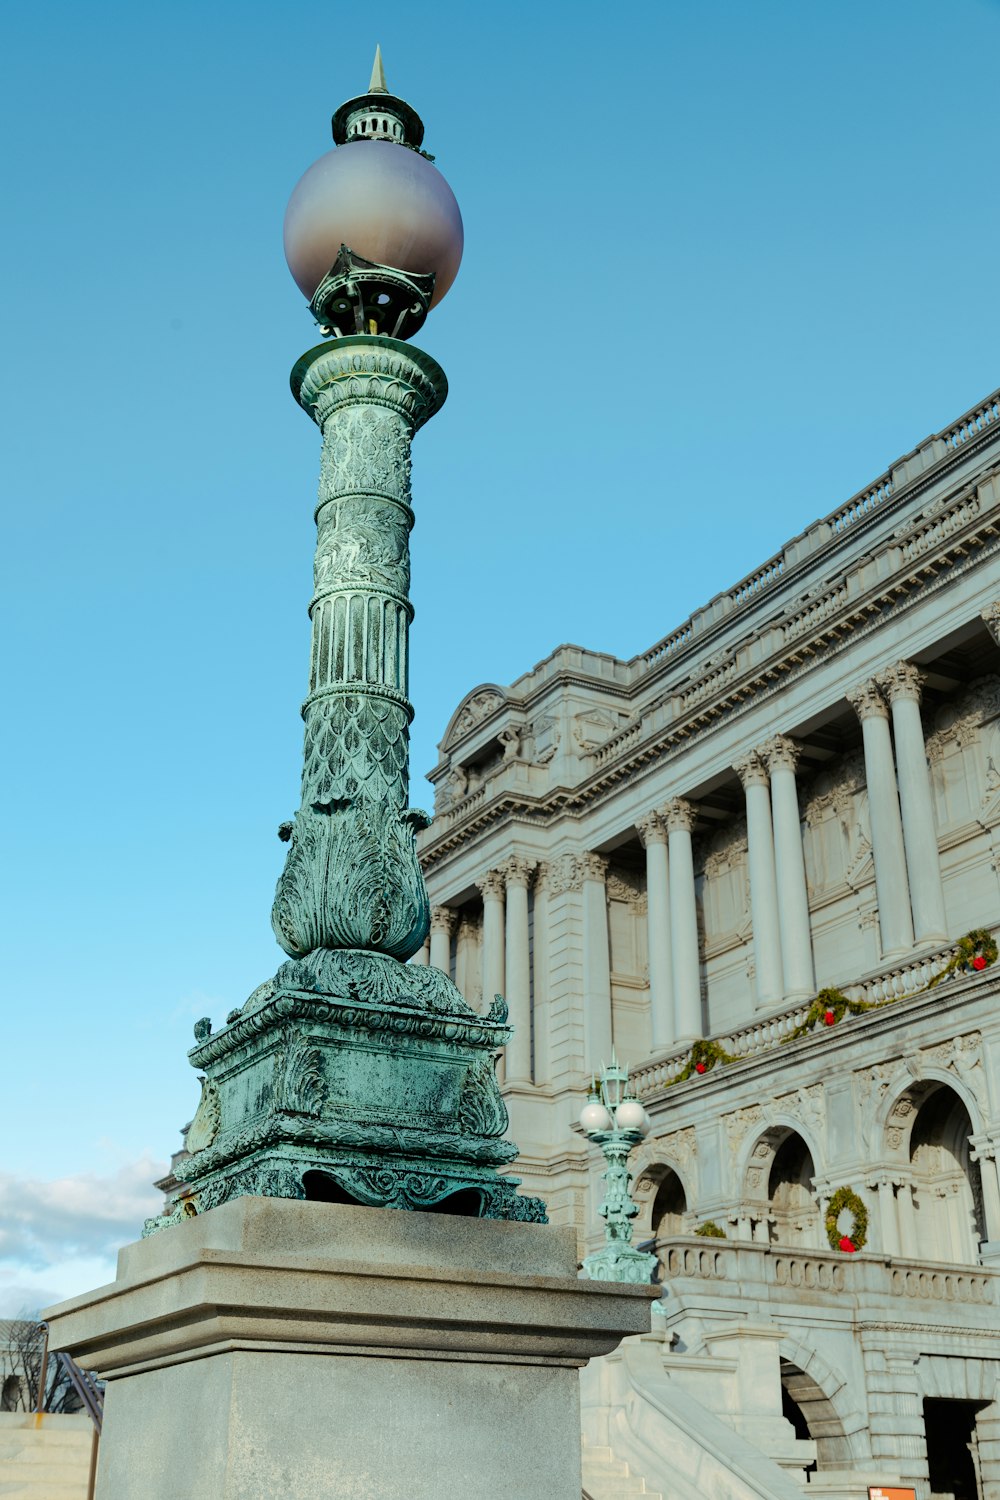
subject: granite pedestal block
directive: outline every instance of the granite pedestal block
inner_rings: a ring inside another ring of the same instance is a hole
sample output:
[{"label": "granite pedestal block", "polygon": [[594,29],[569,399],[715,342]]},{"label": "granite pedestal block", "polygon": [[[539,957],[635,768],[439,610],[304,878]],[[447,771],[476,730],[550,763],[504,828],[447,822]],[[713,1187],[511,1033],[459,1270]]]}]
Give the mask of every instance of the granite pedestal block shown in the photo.
[{"label": "granite pedestal block", "polygon": [[96,1500],[419,1500],[481,1496],[490,1500],[580,1500],[579,1366],[648,1327],[654,1289],[578,1280],[574,1231],[547,1226],[279,1199],[242,1197],[123,1249],[116,1282],[50,1310],[51,1343],[108,1380]]}]

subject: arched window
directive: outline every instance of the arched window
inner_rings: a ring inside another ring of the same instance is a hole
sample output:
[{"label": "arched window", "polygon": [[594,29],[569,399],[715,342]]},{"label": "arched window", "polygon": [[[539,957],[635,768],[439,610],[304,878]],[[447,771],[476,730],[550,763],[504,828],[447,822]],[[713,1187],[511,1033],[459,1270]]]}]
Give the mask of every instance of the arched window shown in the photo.
[{"label": "arched window", "polygon": [[768,1181],[770,1240],[774,1243],[816,1248],[818,1241],[818,1209],[812,1185],[815,1169],[811,1152],[802,1137],[790,1131],[774,1153]]},{"label": "arched window", "polygon": [[685,1233],[687,1207],[685,1190],[677,1174],[667,1167],[657,1189],[653,1202],[651,1216],[651,1225],[654,1237],[658,1240]]},{"label": "arched window", "polygon": [[966,1106],[957,1093],[943,1083],[926,1096],[916,1112],[910,1133],[909,1148],[917,1237],[916,1245],[903,1247],[903,1253],[920,1258],[976,1264],[979,1242],[986,1239],[979,1168],[970,1158],[971,1121]]}]

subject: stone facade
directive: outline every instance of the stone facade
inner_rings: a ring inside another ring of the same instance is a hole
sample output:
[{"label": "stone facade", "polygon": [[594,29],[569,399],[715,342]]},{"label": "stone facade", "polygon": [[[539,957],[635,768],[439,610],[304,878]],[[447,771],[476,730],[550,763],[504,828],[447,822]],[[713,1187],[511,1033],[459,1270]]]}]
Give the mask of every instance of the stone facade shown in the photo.
[{"label": "stone facade", "polygon": [[[635,1241],[655,1241],[665,1290],[658,1338],[614,1355],[587,1379],[585,1434],[666,1493],[687,1496],[675,1434],[687,1431],[726,1471],[712,1494],[782,1494],[803,1479],[829,1496],[864,1494],[863,1484],[912,1484],[919,1495],[1000,1497],[1000,1322],[1000,1195],[996,1159],[1000,1130],[1000,967],[953,965],[965,933],[1000,931],[1000,391],[895,463],[873,483],[632,661],[565,646],[507,688],[487,683],[465,697],[447,726],[434,772],[435,818],[418,843],[434,913],[430,955],[477,1007],[504,991],[517,1033],[500,1067],[525,1189],[546,1199],[553,1221],[578,1228],[581,1252],[598,1247],[599,1161],[575,1124],[587,1080],[616,1047],[654,1123],[634,1162],[642,1214]],[[681,1078],[699,1038],[713,1042],[708,1070]],[[857,1255],[835,1247],[841,1238],[863,1237],[862,1207],[868,1234]]]}]

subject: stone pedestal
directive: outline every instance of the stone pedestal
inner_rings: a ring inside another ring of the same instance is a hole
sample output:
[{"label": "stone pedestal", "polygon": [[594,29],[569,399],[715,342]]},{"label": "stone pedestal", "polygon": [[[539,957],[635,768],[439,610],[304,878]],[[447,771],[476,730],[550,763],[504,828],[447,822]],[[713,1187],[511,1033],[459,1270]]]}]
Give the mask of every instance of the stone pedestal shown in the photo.
[{"label": "stone pedestal", "polygon": [[538,1225],[290,1200],[241,1197],[123,1249],[116,1282],[50,1310],[51,1343],[108,1380],[96,1500],[417,1500],[490,1496],[492,1500],[579,1500],[581,1485],[578,1367],[648,1327],[654,1289],[578,1280],[573,1230]]}]

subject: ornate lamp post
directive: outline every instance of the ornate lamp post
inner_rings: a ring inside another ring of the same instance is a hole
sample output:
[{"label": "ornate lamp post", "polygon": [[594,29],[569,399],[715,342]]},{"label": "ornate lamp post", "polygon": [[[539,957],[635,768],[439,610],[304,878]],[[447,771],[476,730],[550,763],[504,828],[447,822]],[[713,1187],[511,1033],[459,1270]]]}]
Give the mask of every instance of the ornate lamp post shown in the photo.
[{"label": "ornate lamp post", "polygon": [[630,1152],[648,1133],[651,1124],[641,1103],[628,1094],[628,1067],[620,1067],[613,1051],[611,1063],[603,1066],[601,1080],[594,1079],[590,1095],[580,1114],[580,1124],[590,1139],[600,1146],[607,1164],[604,1175],[605,1197],[598,1211],[605,1220],[605,1245],[601,1250],[586,1257],[583,1263],[584,1273],[593,1280],[648,1283],[657,1264],[657,1256],[632,1248],[632,1221],[640,1211],[628,1192],[632,1177],[626,1164]]},{"label": "ornate lamp post", "polygon": [[309,683],[300,807],[278,833],[290,845],[274,902],[271,923],[289,958],[215,1034],[208,1019],[197,1023],[190,1061],[204,1076],[202,1100],[186,1140],[191,1155],[178,1170],[189,1190],[178,1213],[198,1213],[243,1193],[405,1208],[435,1207],[483,1217],[545,1220],[543,1203],[516,1194],[517,1179],[497,1174],[518,1152],[503,1136],[509,1120],[494,1077],[493,1057],[511,1034],[501,996],[483,1016],[472,1011],[445,973],[405,962],[421,948],[429,927],[428,900],[415,849],[415,831],[429,819],[408,804],[408,631],[413,613],[409,598],[410,448],[413,436],[446,400],[447,380],[435,360],[406,343],[453,282],[462,255],[463,223],[452,190],[422,148],[423,125],[412,106],[388,92],[379,52],[368,91],[339,107],[332,120],[335,147],[310,167],[293,191],[285,219],[285,258],[327,340],[305,353],[291,372],[292,393],[322,431]]}]

